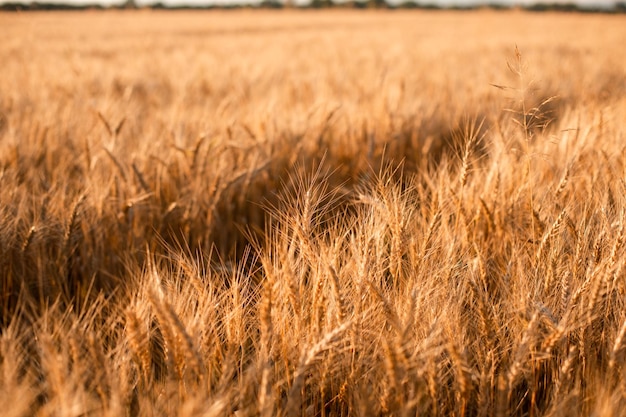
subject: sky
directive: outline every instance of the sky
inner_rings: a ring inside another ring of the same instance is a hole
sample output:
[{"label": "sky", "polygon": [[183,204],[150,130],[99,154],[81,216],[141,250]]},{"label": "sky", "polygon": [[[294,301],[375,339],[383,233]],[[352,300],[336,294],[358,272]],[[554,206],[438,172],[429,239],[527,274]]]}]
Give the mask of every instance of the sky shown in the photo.
[{"label": "sky", "polygon": [[[434,4],[440,6],[466,6],[484,4],[500,4],[509,6],[518,5],[524,5],[545,3],[549,4],[562,3],[573,3],[583,7],[612,7],[618,0],[412,0],[422,4]],[[253,4],[258,3],[262,0],[136,0],[138,4],[149,4],[159,2],[170,5],[175,5],[179,4],[190,5],[225,4]],[[32,1],[38,1],[44,3],[89,4],[97,4],[108,5],[121,3],[125,0],[20,0],[0,0],[0,4],[10,1],[16,1],[28,3]],[[308,0],[295,0],[297,5]],[[388,0],[393,4],[399,0]]]},{"label": "sky", "polygon": [[466,0],[434,0],[433,3],[444,5],[469,5],[479,3],[497,3],[507,5],[516,5],[533,4],[546,3],[550,4],[561,3],[574,3],[579,5],[588,7],[601,6],[610,6],[614,5],[616,1],[612,0],[496,0],[492,2],[488,1]]},{"label": "sky", "polygon": [[[562,3],[574,3],[586,7],[592,7],[599,6],[608,7],[614,5],[617,0],[413,0],[419,3],[426,4],[433,4],[443,6],[464,6],[480,4],[492,4],[515,5],[523,5],[545,3],[549,4]],[[178,3],[179,2],[187,2],[193,4],[200,4],[212,1],[219,3],[225,0],[168,0],[164,2]],[[142,0],[145,2],[150,0]]]}]

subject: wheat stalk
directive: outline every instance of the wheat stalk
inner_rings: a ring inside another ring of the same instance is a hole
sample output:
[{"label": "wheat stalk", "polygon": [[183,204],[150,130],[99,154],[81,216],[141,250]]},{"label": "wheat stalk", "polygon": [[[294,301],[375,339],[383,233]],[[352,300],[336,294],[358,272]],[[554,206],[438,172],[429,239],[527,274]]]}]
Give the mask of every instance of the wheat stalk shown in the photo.
[{"label": "wheat stalk", "polygon": [[303,350],[298,366],[294,374],[293,382],[289,391],[287,403],[285,410],[285,415],[294,415],[299,414],[302,403],[302,390],[304,386],[307,371],[314,362],[318,360],[323,353],[337,344],[343,333],[348,330],[351,325],[350,321],[342,324],[333,330],[329,332],[318,342],[307,349]]}]

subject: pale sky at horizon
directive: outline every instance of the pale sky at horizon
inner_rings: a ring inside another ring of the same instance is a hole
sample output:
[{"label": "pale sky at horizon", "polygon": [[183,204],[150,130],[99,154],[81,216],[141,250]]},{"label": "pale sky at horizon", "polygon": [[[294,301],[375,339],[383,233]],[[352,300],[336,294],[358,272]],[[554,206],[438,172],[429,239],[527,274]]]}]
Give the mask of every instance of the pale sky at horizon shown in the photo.
[{"label": "pale sky at horizon", "polygon": [[[411,0],[421,4],[432,4],[440,6],[465,6],[485,4],[499,4],[507,6],[541,4],[541,3],[552,4],[558,3],[569,4],[573,3],[583,7],[592,7],[597,6],[606,7],[610,7],[616,4],[619,0]],[[160,2],[169,5],[206,5],[215,4],[219,5],[228,4],[257,4],[263,0],[136,0],[138,4],[146,5]],[[124,0],[21,0],[0,0],[0,4],[15,1],[27,3],[31,2],[75,4],[97,4],[106,5],[119,4],[124,2]],[[296,0],[296,4],[306,4],[311,0]],[[405,0],[388,0],[392,3],[399,3]]]}]

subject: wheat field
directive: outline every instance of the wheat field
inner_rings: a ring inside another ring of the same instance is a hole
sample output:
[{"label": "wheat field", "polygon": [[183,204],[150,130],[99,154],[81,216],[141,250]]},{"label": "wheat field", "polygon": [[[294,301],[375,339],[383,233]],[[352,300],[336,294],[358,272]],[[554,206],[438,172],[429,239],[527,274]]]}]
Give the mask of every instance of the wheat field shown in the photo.
[{"label": "wheat field", "polygon": [[524,416],[623,415],[626,399],[626,48],[626,16],[479,11],[254,11],[173,12],[140,10],[0,14],[0,413],[5,416]]}]

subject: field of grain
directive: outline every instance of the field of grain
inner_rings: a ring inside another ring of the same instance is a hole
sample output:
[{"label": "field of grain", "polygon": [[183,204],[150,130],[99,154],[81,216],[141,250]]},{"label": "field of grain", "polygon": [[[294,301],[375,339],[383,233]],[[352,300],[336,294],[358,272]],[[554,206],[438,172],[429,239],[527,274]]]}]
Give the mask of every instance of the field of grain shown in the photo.
[{"label": "field of grain", "polygon": [[444,416],[528,416],[621,415],[626,405],[626,57],[626,16],[502,12],[350,11],[239,11],[198,12],[102,11],[0,14],[0,409],[3,416]]}]

